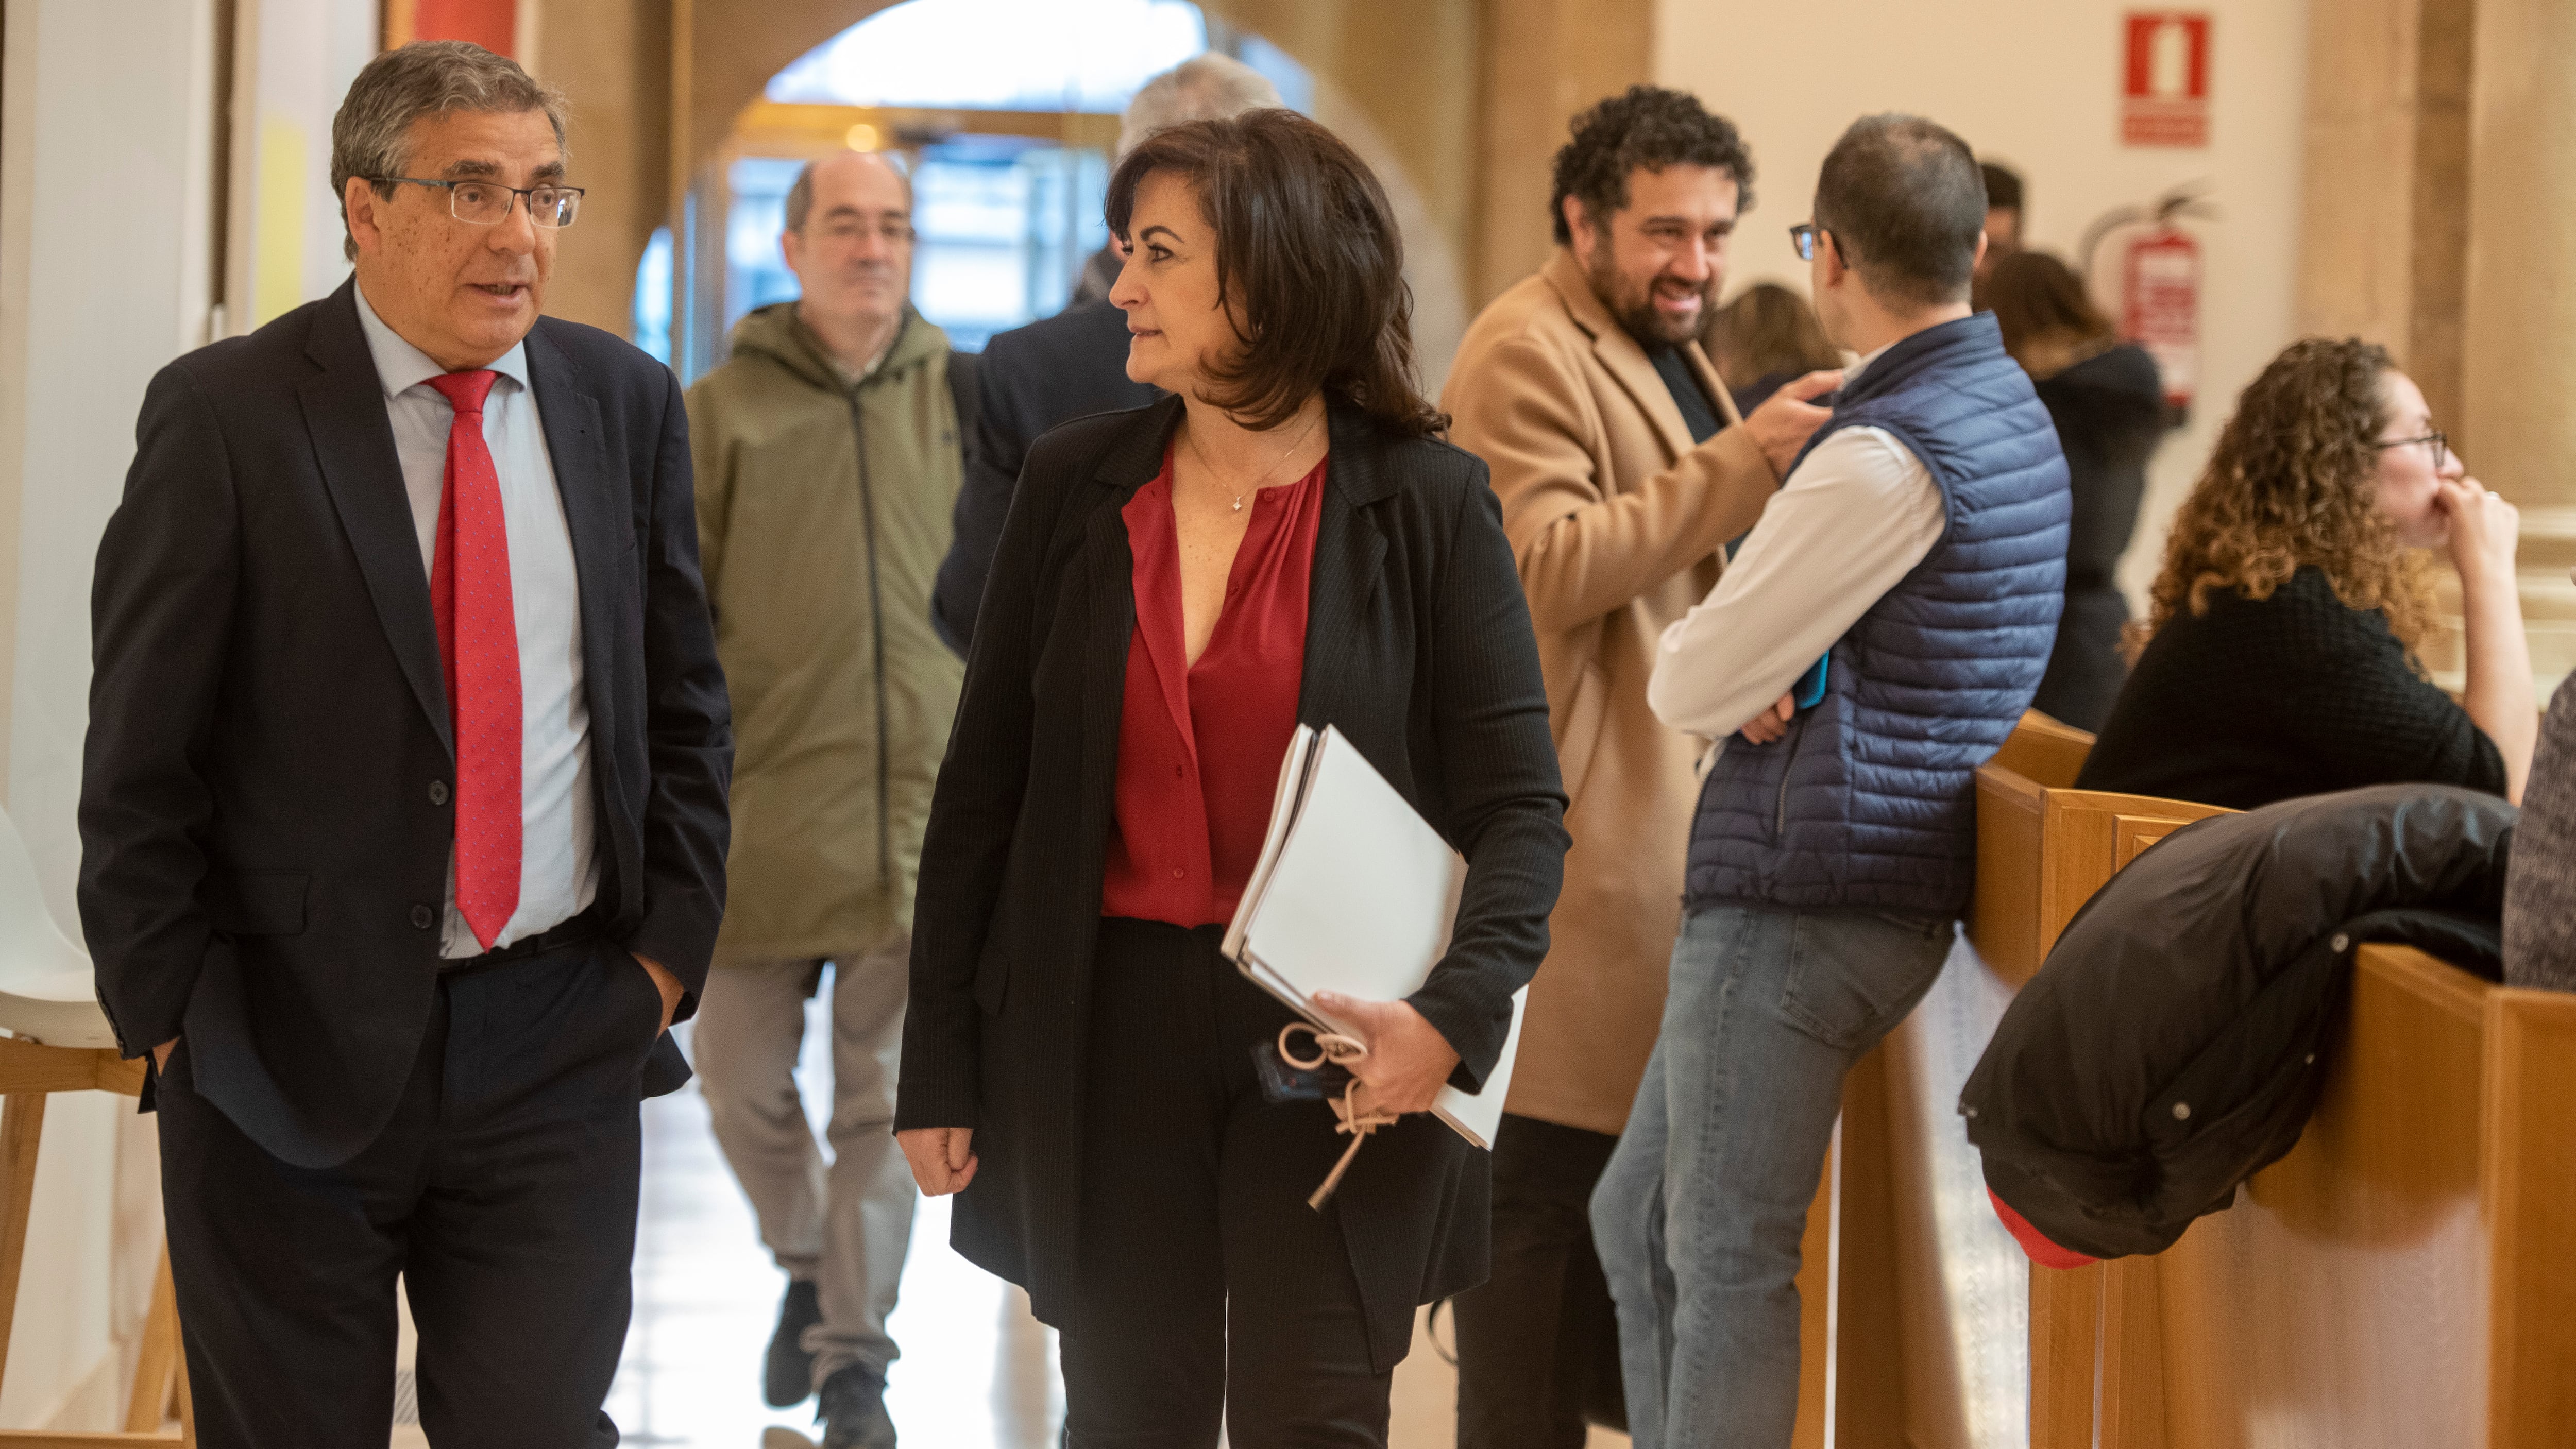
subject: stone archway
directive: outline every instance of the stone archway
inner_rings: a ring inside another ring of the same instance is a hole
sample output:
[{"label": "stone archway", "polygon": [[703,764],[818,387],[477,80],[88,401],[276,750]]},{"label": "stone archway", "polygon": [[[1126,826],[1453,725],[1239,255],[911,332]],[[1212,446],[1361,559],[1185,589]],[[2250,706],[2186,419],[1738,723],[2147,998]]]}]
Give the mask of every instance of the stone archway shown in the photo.
[{"label": "stone archway", "polygon": [[[1455,310],[1459,327],[1475,307],[1545,258],[1546,164],[1571,114],[1600,97],[1650,74],[1652,0],[1419,0],[1399,6],[1353,0],[1200,0],[1210,17],[1261,35],[1302,63],[1317,80],[1318,108],[1380,168],[1405,184],[1408,231],[1425,224],[1440,237],[1444,258],[1416,257],[1423,279],[1449,278],[1458,301],[1424,308],[1426,354],[1456,336],[1433,313]],[[567,234],[551,303],[559,314],[624,333],[637,261],[697,165],[723,144],[737,113],[797,56],[897,0],[529,0],[544,77],[567,90],[574,107],[572,150],[595,191],[582,226]]]}]

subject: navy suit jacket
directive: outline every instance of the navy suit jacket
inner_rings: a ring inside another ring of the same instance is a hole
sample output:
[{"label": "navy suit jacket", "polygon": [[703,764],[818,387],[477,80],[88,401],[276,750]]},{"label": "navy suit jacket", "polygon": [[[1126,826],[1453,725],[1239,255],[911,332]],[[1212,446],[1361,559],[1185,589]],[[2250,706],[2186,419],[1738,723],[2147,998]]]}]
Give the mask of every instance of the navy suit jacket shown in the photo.
[{"label": "navy suit jacket", "polygon": [[[434,1002],[453,820],[454,749],[427,580],[378,376],[359,324],[352,281],[328,298],[175,360],[152,381],[138,420],[138,450],[97,557],[92,604],[94,670],[81,804],[80,910],[103,1004],[127,1057],[184,1034],[195,1088],[269,1152],[300,1167],[345,1162],[383,1129],[411,1073]],[[731,716],[698,567],[686,413],[670,370],[607,333],[548,317],[526,339],[529,371],[576,558],[601,876],[596,906],[615,942],[662,962],[688,988],[679,1015],[693,1012],[723,908]],[[646,1080],[675,1086],[687,1073],[666,1036]]]},{"label": "navy suit jacket", "polygon": [[1124,311],[1104,299],[1079,303],[1054,316],[993,336],[980,360],[980,398],[968,430],[963,483],[954,507],[952,544],[936,576],[932,604],[933,629],[962,657],[968,652],[979,606],[1021,471],[1033,443],[1048,430],[1077,417],[1144,406],[1162,395],[1157,388],[1130,380],[1125,372],[1129,341]]}]

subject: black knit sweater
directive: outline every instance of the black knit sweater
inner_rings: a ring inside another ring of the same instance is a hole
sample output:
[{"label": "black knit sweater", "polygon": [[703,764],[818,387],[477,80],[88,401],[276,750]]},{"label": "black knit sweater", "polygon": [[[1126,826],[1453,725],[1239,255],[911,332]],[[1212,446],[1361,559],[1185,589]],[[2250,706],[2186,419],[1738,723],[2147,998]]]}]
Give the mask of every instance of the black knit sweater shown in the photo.
[{"label": "black knit sweater", "polygon": [[2503,793],[2506,777],[2499,750],[2458,704],[2414,671],[2382,612],[2349,609],[2336,598],[2322,570],[2304,566],[2268,599],[2254,602],[2232,591],[2212,591],[2205,615],[2179,614],[2158,632],[2130,674],[2077,782],[2078,788],[2182,799],[2246,810],[2288,798],[2383,783],[2422,781]]}]

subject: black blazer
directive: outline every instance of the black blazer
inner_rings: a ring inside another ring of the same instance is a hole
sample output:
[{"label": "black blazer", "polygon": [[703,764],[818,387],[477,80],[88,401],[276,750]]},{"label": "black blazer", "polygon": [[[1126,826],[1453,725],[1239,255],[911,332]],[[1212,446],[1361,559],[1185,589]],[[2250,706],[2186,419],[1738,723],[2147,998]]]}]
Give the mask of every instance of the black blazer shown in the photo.
[{"label": "black blazer", "polygon": [[[973,1126],[981,1168],[955,1209],[952,1241],[968,1258],[1030,1289],[1037,1314],[1054,1322],[1073,1284],[1088,994],[1116,772],[1125,669],[1135,617],[1130,549],[1120,509],[1156,473],[1183,405],[1173,397],[1143,409],[1082,419],[1047,434],[1031,452],[995,561],[923,850],[896,1127]],[[1504,1045],[1511,998],[1544,958],[1568,838],[1536,647],[1516,569],[1483,461],[1446,444],[1394,435],[1338,402],[1331,410],[1327,485],[1314,557],[1299,720],[1338,727],[1470,863],[1449,954],[1411,1001],[1462,1055],[1456,1085],[1479,1088]],[[1474,1285],[1487,1272],[1488,1160],[1427,1114],[1407,1118],[1359,1156],[1336,1198],[1381,1359],[1401,1358],[1414,1304]]]},{"label": "black blazer", "polygon": [[[127,1057],[184,1033],[196,1088],[265,1149],[299,1167],[343,1162],[377,1135],[410,1074],[433,1000],[453,817],[454,748],[426,576],[383,397],[350,283],[257,331],[192,352],[163,369],[147,391],[124,497],[100,543],[92,599],[94,668],[81,807],[80,909],[103,1003]],[[529,371],[576,556],[602,872],[598,903],[615,941],[664,963],[688,987],[687,1016],[702,985],[722,909],[730,714],[697,564],[690,461],[681,391],[668,370],[608,333],[544,318],[526,339]],[[648,1076],[685,1077],[667,1037]]]},{"label": "black blazer", "polygon": [[969,647],[977,613],[1017,481],[1034,440],[1061,423],[1092,414],[1144,406],[1161,395],[1154,387],[1130,380],[1124,373],[1130,339],[1123,310],[1104,300],[1096,300],[992,337],[980,359],[979,399],[967,428],[963,482],[954,506],[952,543],[935,577],[931,620],[940,637],[962,656]]}]

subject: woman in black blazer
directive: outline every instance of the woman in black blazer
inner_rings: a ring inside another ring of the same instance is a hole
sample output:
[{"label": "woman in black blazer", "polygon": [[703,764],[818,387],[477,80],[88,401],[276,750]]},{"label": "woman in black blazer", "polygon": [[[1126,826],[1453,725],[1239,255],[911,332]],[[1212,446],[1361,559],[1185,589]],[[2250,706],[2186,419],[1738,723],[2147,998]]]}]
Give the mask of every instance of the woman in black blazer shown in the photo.
[{"label": "woman in black blazer", "polygon": [[[1414,389],[1398,234],[1375,178],[1331,133],[1283,110],[1161,131],[1123,161],[1111,185],[1108,221],[1130,254],[1114,298],[1130,317],[1130,376],[1175,394],[1151,407],[1067,423],[1032,448],[999,546],[922,856],[896,1129],[925,1193],[959,1192],[951,1241],[976,1263],[1027,1288],[1038,1317],[1061,1328],[1071,1443],[1214,1446],[1222,1410],[1232,1445],[1384,1444],[1391,1370],[1408,1349],[1414,1305],[1474,1285],[1487,1271],[1487,1159],[1425,1111],[1442,1082],[1478,1089],[1503,1049],[1511,999],[1542,959],[1568,837],[1531,626],[1483,463],[1431,436],[1442,422]],[[1470,863],[1448,955],[1407,1002],[1345,1004],[1371,1049],[1354,1067],[1378,1109],[1411,1114],[1378,1131],[1321,1212],[1304,1205],[1345,1145],[1327,1103],[1266,1101],[1252,1059],[1291,1018],[1218,954],[1248,828],[1256,841],[1270,798],[1247,799],[1295,723],[1336,726]],[[1303,613],[1302,630],[1258,630]]]}]

